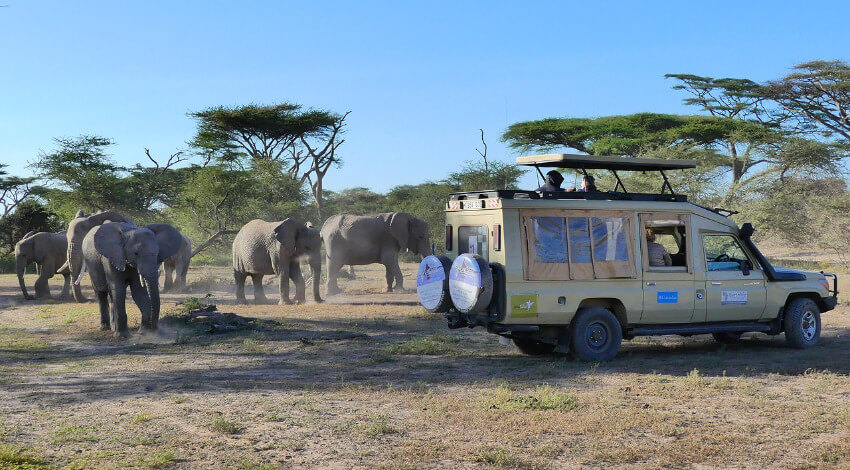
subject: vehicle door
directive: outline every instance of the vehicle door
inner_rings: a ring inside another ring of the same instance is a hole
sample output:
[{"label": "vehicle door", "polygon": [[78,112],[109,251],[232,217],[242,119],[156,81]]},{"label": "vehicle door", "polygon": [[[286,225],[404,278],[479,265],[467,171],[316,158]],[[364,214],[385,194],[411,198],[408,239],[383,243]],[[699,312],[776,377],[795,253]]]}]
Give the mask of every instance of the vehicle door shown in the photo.
[{"label": "vehicle door", "polygon": [[706,293],[706,320],[710,322],[719,321],[742,321],[759,319],[765,310],[767,297],[766,278],[762,270],[755,268],[759,265],[747,254],[739,240],[734,235],[703,233],[702,238],[706,271],[705,289]]},{"label": "vehicle door", "polygon": [[[702,284],[695,283],[693,267],[693,256],[688,246],[691,228],[688,214],[653,213],[642,213],[640,217],[640,238],[643,263],[643,312],[640,323],[651,324],[686,323],[692,321],[695,308],[695,297],[697,290],[703,288]],[[659,264],[658,259],[659,245],[669,254]],[[649,255],[650,247],[656,255],[652,261]]]}]

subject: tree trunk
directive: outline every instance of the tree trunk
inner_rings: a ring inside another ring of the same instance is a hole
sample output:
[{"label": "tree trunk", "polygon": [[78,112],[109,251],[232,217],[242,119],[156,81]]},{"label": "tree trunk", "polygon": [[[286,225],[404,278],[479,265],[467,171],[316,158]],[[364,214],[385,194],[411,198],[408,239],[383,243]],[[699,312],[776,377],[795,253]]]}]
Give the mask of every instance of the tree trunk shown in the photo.
[{"label": "tree trunk", "polygon": [[219,238],[225,235],[234,235],[239,232],[236,230],[220,230],[204,242],[202,243],[191,253],[190,258],[193,257],[216,242]]}]

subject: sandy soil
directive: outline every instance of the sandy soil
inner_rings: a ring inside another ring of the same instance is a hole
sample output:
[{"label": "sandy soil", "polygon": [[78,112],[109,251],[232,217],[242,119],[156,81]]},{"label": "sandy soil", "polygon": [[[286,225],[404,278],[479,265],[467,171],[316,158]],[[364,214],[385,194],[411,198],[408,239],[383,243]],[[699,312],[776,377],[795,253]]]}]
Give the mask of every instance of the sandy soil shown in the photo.
[{"label": "sandy soil", "polygon": [[[0,468],[481,468],[674,467],[795,468],[850,467],[850,309],[846,304],[824,315],[823,344],[807,352],[787,349],[782,338],[754,335],[739,345],[721,347],[708,336],[639,339],[626,343],[614,362],[588,365],[562,357],[529,358],[480,330],[447,330],[442,319],[419,308],[413,292],[383,294],[382,267],[360,267],[357,280],[340,280],[345,293],[317,306],[233,305],[233,283],[226,268],[194,267],[190,274],[191,294],[164,294],[163,310],[177,312],[177,303],[192,295],[218,305],[219,311],[276,321],[261,330],[212,335],[167,317],[160,335],[117,340],[100,330],[96,305],[49,301],[22,302],[14,276],[0,275]],[[410,263],[402,268],[412,287],[416,266]],[[138,311],[129,306],[131,324],[139,325]],[[59,292],[61,276],[52,282],[53,292]],[[269,285],[266,294],[276,299],[276,287]]]}]

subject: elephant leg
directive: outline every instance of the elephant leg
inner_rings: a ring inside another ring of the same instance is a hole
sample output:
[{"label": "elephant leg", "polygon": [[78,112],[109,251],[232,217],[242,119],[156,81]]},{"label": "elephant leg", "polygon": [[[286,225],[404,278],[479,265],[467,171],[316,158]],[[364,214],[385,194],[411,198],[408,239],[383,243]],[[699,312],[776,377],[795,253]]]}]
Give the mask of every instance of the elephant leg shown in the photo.
[{"label": "elephant leg", "polygon": [[329,256],[326,263],[328,280],[327,281],[327,295],[332,295],[337,294],[341,292],[338,286],[337,281],[338,274],[343,265],[340,263],[333,261]]},{"label": "elephant leg", "polygon": [[255,304],[265,304],[269,302],[265,295],[263,286],[262,282],[263,276],[262,274],[251,274],[251,276],[254,288],[254,300]]},{"label": "elephant leg", "polygon": [[163,264],[164,275],[165,279],[164,278],[164,283],[163,292],[168,292],[173,288],[172,274],[174,273],[174,267],[168,263]]},{"label": "elephant leg", "polygon": [[64,298],[66,299],[70,297],[70,274],[63,274],[64,279],[64,283],[63,288],[60,295],[60,298]]},{"label": "elephant leg", "polygon": [[236,299],[237,303],[242,304],[246,304],[247,302],[245,295],[245,283],[247,278],[247,274],[242,272],[234,271],[234,275],[236,286]]},{"label": "elephant leg", "polygon": [[296,292],[294,301],[297,303],[305,303],[306,297],[305,281],[302,274],[299,262],[293,261],[290,265],[290,273],[289,277],[294,283],[296,288]]},{"label": "elephant leg", "polygon": [[51,298],[48,281],[52,276],[47,274],[49,270],[43,268],[45,267],[41,265],[40,274],[35,284],[35,298]]},{"label": "elephant leg", "polygon": [[186,287],[187,277],[189,265],[188,261],[184,262],[176,272],[175,276],[175,280],[176,288],[178,292],[186,292]]},{"label": "elephant leg", "polygon": [[289,297],[289,288],[291,269],[293,263],[289,263],[285,260],[281,260],[280,264],[279,283],[279,292],[280,294],[279,305],[292,304],[292,302]]},{"label": "elephant leg", "polygon": [[389,265],[385,265],[385,275],[387,286],[387,290],[385,291],[389,293],[393,291],[393,286],[394,274],[391,267]]},{"label": "elephant leg", "polygon": [[126,286],[122,280],[117,281],[111,281],[109,287],[112,300],[110,320],[110,324],[115,337],[126,338],[130,336],[127,325],[126,306],[125,307],[126,295]]},{"label": "elephant leg", "polygon": [[397,260],[397,258],[391,266],[393,270],[395,281],[395,288],[400,291],[404,291],[403,275]]},{"label": "elephant leg", "polygon": [[152,319],[152,315],[151,300],[149,295],[137,276],[131,276],[130,285],[131,296],[139,309],[141,314],[141,323],[140,332],[144,332],[146,330],[154,330]]},{"label": "elephant leg", "polygon": [[109,295],[108,291],[95,291],[99,303],[99,307],[101,320],[101,324],[100,329],[103,331],[108,331],[110,328],[110,316]]}]

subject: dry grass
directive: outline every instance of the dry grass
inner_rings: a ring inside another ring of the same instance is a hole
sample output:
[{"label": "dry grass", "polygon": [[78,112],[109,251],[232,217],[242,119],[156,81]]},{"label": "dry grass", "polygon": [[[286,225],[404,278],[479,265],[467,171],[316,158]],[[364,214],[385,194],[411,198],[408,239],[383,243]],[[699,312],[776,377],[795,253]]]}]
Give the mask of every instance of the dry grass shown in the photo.
[{"label": "dry grass", "polygon": [[[382,267],[358,268],[356,280],[340,280],[346,293],[318,306],[234,305],[228,270],[208,267],[192,270],[189,281],[199,288],[191,293],[164,295],[163,310],[179,312],[178,302],[192,296],[218,304],[220,311],[278,321],[261,332],[239,332],[212,336],[193,328],[174,326],[158,335],[119,340],[100,330],[96,304],[19,302],[15,276],[0,276],[0,401],[0,468],[281,468],[500,468],[533,469],[586,467],[691,468],[848,468],[850,461],[850,307],[824,315],[823,345],[808,351],[789,350],[780,339],[757,335],[740,345],[720,346],[707,337],[642,338],[625,344],[615,362],[589,365],[560,357],[527,358],[480,330],[447,330],[440,317],[424,313],[411,293],[382,294]],[[415,265],[404,265],[405,277],[412,283]],[[275,299],[276,282],[268,282],[265,293]],[[138,311],[129,307],[131,325],[139,323]]]}]

